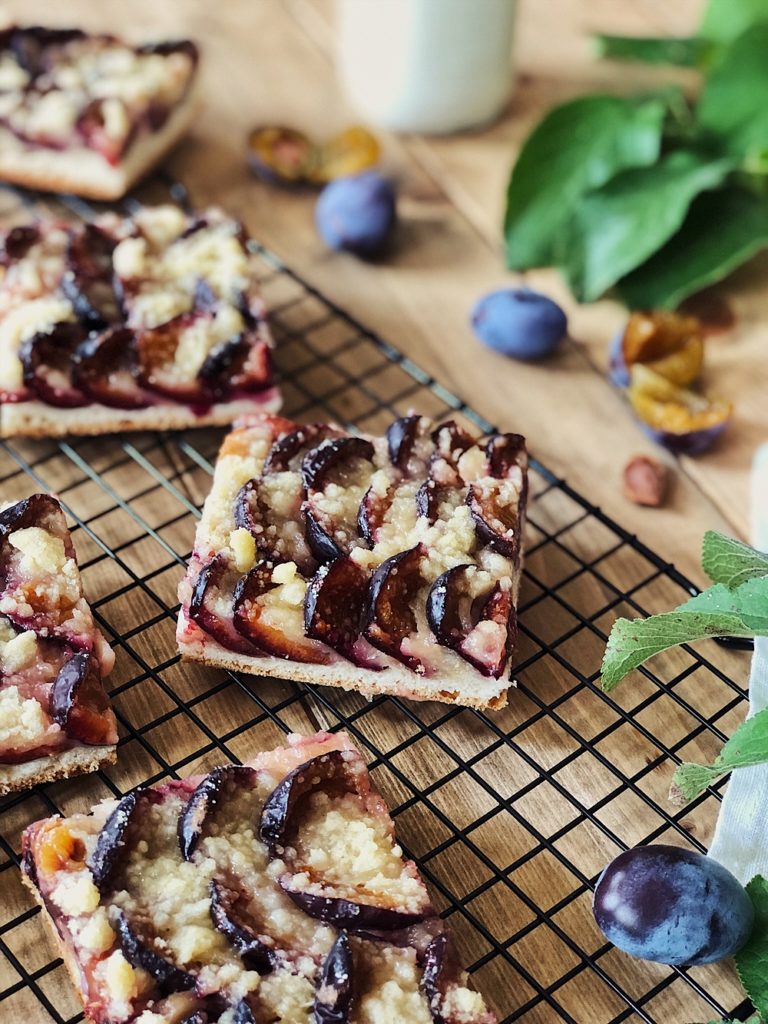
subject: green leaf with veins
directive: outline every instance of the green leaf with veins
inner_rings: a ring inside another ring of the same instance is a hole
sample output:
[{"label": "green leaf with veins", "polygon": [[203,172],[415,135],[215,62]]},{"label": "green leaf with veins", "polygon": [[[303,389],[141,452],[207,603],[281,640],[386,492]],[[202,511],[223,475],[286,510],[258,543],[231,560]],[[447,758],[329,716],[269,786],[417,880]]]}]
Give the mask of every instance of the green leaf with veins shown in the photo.
[{"label": "green leaf with veins", "polygon": [[705,533],[702,550],[702,568],[713,583],[719,583],[731,588],[737,587],[746,580],[768,577],[768,555],[738,540],[730,538],[719,532],[710,530]]},{"label": "green leaf with veins", "polygon": [[740,619],[752,636],[768,635],[768,579],[761,577],[752,577],[733,588],[720,584],[715,584],[690,599],[679,607],[678,611],[685,614],[734,615]]},{"label": "green leaf with veins", "polygon": [[596,95],[577,99],[552,109],[526,139],[513,169],[508,190],[505,220],[506,255],[509,268],[520,270],[552,264],[554,240],[573,209],[584,194],[603,185],[625,168],[653,165],[658,158],[667,103],[660,98],[632,99]]},{"label": "green leaf with veins", "polygon": [[[730,152],[747,161],[752,153],[758,155],[768,147],[768,59],[768,20],[749,26],[728,48],[712,70],[705,84],[698,103],[696,118],[700,129],[710,134]],[[768,19],[768,8],[764,15]]]},{"label": "green leaf with veins", "polygon": [[676,234],[644,263],[618,282],[617,290],[628,306],[636,309],[662,307],[674,309],[686,297],[722,279],[755,254],[768,246],[768,197],[726,185],[723,189],[702,194],[694,200],[686,218]]},{"label": "green leaf with veins", "polygon": [[744,721],[735,731],[710,766],[691,763],[684,763],[677,768],[673,777],[670,795],[675,802],[688,802],[694,799],[720,778],[733,770],[758,765],[768,762],[768,709],[764,709]]},{"label": "green leaf with veins", "polygon": [[726,1020],[722,1019],[708,1022],[708,1024],[762,1024],[762,1019],[759,1015],[755,1014],[748,1018],[746,1022],[741,1022],[735,1019],[730,1019]]},{"label": "green leaf with veins", "polygon": [[679,229],[694,198],[700,193],[718,186],[735,165],[731,159],[716,158],[678,150],[662,158],[655,166],[624,171],[598,190],[589,193],[576,205],[558,244],[556,255],[576,298],[586,302],[597,299],[622,277],[645,261]]},{"label": "green leaf with veins", "polygon": [[746,889],[755,909],[755,924],[749,941],[735,956],[736,969],[740,980],[749,998],[760,1016],[764,1017],[768,1016],[768,881],[761,876],[757,876],[747,884]]}]

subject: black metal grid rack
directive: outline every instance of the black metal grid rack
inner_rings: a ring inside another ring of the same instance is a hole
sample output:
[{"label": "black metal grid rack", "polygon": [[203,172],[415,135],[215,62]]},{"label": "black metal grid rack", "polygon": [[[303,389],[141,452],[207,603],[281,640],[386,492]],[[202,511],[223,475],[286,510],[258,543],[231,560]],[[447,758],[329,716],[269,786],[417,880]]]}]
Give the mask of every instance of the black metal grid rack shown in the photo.
[{"label": "black metal grid rack", "polygon": [[[611,695],[601,693],[597,672],[607,631],[616,614],[640,615],[670,606],[693,588],[679,573],[534,459],[532,473],[525,577],[511,705],[496,714],[381,697],[370,702],[357,695],[179,665],[173,638],[178,578],[189,552],[222,431],[209,430],[54,442],[9,441],[0,447],[0,498],[9,501],[41,488],[57,491],[71,520],[88,596],[118,659],[110,684],[122,731],[118,765],[90,776],[16,795],[0,805],[0,1019],[69,1022],[81,1019],[55,948],[43,935],[39,913],[23,895],[16,874],[19,833],[26,824],[51,813],[86,809],[95,800],[168,776],[176,776],[271,745],[290,729],[345,728],[362,749],[396,820],[403,845],[417,862],[456,934],[462,957],[504,1022],[591,1024],[677,1024],[723,1016],[742,1000],[738,985],[726,967],[674,970],[631,961],[606,944],[590,919],[590,891],[602,866],[620,850],[642,842],[669,840],[703,850],[720,798],[716,788],[682,810],[665,798],[672,770],[681,759],[707,757],[743,712],[744,690],[731,677],[746,678],[746,655],[713,647],[705,654],[681,649],[660,658]],[[411,407],[435,417],[456,416],[487,432],[492,426],[392,347],[334,305],[258,245],[288,415],[301,419],[331,418],[374,432]],[[19,216],[19,197],[7,190],[0,199],[7,220]]]}]

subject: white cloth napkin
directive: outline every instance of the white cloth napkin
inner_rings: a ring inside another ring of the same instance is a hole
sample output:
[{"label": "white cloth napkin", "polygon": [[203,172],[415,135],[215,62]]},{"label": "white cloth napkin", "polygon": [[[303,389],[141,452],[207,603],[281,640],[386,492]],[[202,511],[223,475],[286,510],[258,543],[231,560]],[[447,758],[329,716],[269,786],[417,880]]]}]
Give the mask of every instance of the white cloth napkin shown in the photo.
[{"label": "white cloth napkin", "polygon": [[[738,770],[733,773],[724,797],[709,854],[745,883],[758,874],[768,877],[768,764]],[[752,481],[752,529],[753,543],[759,550],[768,551],[768,444],[759,449],[755,459]],[[768,637],[761,637],[756,640],[749,685],[750,716],[768,706]]]}]

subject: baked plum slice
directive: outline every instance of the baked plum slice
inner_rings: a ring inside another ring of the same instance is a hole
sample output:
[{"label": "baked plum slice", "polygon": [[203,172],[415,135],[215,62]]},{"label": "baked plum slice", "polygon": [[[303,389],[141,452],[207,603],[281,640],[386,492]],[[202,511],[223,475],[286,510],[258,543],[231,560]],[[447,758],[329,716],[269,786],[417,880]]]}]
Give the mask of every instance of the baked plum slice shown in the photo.
[{"label": "baked plum slice", "polygon": [[103,687],[98,660],[91,652],[80,651],[75,653],[64,664],[58,673],[52,687],[50,709],[52,718],[64,729],[67,735],[87,744],[96,745],[117,743],[116,720]]},{"label": "baked plum slice", "polygon": [[451,568],[438,577],[430,589],[426,604],[428,623],[440,644],[453,649],[485,675],[499,678],[508,659],[513,637],[511,625],[513,606],[510,592],[497,583],[490,588],[478,588],[476,584],[478,568],[470,564],[463,564]]},{"label": "baked plum slice", "polygon": [[248,639],[236,629],[233,620],[234,591],[240,576],[232,566],[224,553],[219,553],[202,566],[192,590],[189,608],[189,618],[227,650],[252,656],[260,653]]},{"label": "baked plum slice", "polygon": [[524,438],[516,434],[502,434],[491,437],[486,446],[486,474],[470,484],[467,495],[467,503],[475,523],[477,535],[481,542],[489,544],[501,554],[517,561],[520,557],[522,525],[518,509],[525,501],[527,482],[527,461]]},{"label": "baked plum slice", "polygon": [[357,518],[362,498],[368,488],[375,451],[371,441],[358,437],[346,436],[326,440],[305,455],[301,467],[302,479],[307,495],[303,506],[307,540],[314,555],[321,562],[331,561],[348,552],[357,536]]},{"label": "baked plum slice", "polygon": [[233,622],[235,629],[244,637],[273,656],[306,663],[325,664],[333,659],[328,648],[315,640],[305,637],[300,613],[296,609],[281,602],[278,590],[281,584],[272,580],[277,563],[266,558],[259,562],[244,576],[240,579],[234,591]]},{"label": "baked plum slice", "polygon": [[426,518],[429,523],[434,523],[438,517],[441,502],[450,490],[463,487],[463,481],[458,469],[459,460],[464,453],[474,446],[476,440],[453,421],[449,421],[434,430],[431,436],[435,447],[428,465],[427,477],[417,492],[416,503],[418,516]]},{"label": "baked plum slice", "polygon": [[116,916],[116,921],[118,937],[123,954],[129,963],[146,971],[151,975],[163,996],[195,988],[196,977],[179,967],[158,952],[149,926],[135,920],[131,921],[126,913],[120,909]]},{"label": "baked plum slice", "polygon": [[375,545],[378,533],[386,518],[387,513],[393,502],[396,492],[396,487],[393,483],[383,493],[377,485],[372,484],[365,493],[359,507],[357,518],[357,527],[358,533],[371,547]]},{"label": "baked plum slice", "polygon": [[[18,530],[37,526],[63,541],[67,557],[74,558],[75,554],[64,513],[58,501],[50,494],[36,493],[0,511],[0,554],[7,556],[7,549],[4,542],[8,536]],[[9,612],[3,612],[10,618]],[[5,570],[2,575],[8,575]]]},{"label": "baked plum slice", "polygon": [[403,642],[418,630],[417,621],[413,607],[417,596],[425,582],[420,567],[426,552],[421,544],[408,550],[394,555],[382,562],[374,572],[369,587],[367,605],[364,615],[364,636],[378,649],[398,659],[414,672],[424,672],[424,666],[419,659],[403,650]]},{"label": "baked plum slice", "polygon": [[388,428],[386,432],[386,438],[389,458],[393,465],[404,473],[407,469],[409,460],[414,450],[420,431],[421,418],[417,415],[410,415],[395,420]]},{"label": "baked plum slice", "polygon": [[[336,927],[352,931],[389,932],[405,929],[420,922],[432,912],[427,903],[424,912],[411,911],[385,902],[387,896],[366,891],[363,885],[344,885],[321,878],[311,869],[300,863],[296,847],[301,841],[302,819],[311,794],[321,791],[333,797],[351,794],[367,804],[371,799],[370,787],[364,766],[343,751],[334,750],[312,759],[287,774],[264,803],[260,820],[259,833],[271,856],[285,860],[287,871],[277,880],[282,889],[302,911]],[[302,885],[293,887],[293,877],[301,875]],[[368,902],[360,898],[366,896],[379,902]],[[310,887],[305,884],[309,877]]]},{"label": "baked plum slice", "polygon": [[39,227],[35,225],[18,225],[8,230],[5,234],[0,245],[0,265],[7,268],[15,262],[24,258],[32,247],[39,241],[41,236]]},{"label": "baked plum slice", "polygon": [[262,975],[270,973],[279,964],[279,958],[273,947],[269,945],[259,933],[258,923],[249,912],[250,896],[235,883],[227,884],[215,877],[210,884],[211,906],[211,917],[216,928],[226,937],[243,960],[247,969],[253,970]]},{"label": "baked plum slice", "polygon": [[114,327],[101,332],[94,332],[79,345],[73,355],[73,379],[76,386],[92,400],[113,408],[126,409],[138,409],[151,405],[151,399],[138,384],[138,365],[134,332],[127,327]]},{"label": "baked plum slice", "polygon": [[307,424],[299,427],[295,430],[284,434],[273,443],[265,460],[262,470],[263,475],[279,472],[299,471],[304,457],[308,451],[315,448],[323,441],[342,437],[341,432],[334,428],[324,424]]},{"label": "baked plum slice", "polygon": [[252,789],[255,783],[257,774],[255,769],[246,766],[234,765],[226,765],[214,769],[202,780],[192,794],[179,818],[178,833],[180,850],[185,860],[190,860],[202,837],[207,833],[210,818],[222,801],[227,799],[238,788]]},{"label": "baked plum slice", "polygon": [[101,894],[105,895],[115,888],[119,881],[120,872],[129,852],[141,836],[141,825],[149,806],[161,802],[163,795],[152,789],[140,789],[123,796],[106,821],[99,834],[95,848],[88,863],[94,883]]},{"label": "baked plum slice", "polygon": [[110,324],[123,319],[113,284],[112,254],[117,241],[95,224],[87,224],[70,233],[67,252],[67,267],[61,279],[61,289],[72,304],[76,315],[88,330],[101,330]]},{"label": "baked plum slice", "polygon": [[337,938],[323,963],[313,1006],[315,1024],[346,1024],[350,1021],[353,1002],[353,988],[354,964],[347,934],[343,930]]},{"label": "baked plum slice", "polygon": [[23,369],[24,383],[39,399],[49,405],[64,408],[73,408],[89,404],[89,399],[72,381],[72,360],[73,354],[86,337],[86,330],[80,323],[60,322],[48,330],[36,333],[22,342],[18,353]]},{"label": "baked plum slice", "polygon": [[342,556],[333,562],[322,565],[308,584],[304,605],[304,625],[307,636],[321,642],[334,649],[358,666],[379,671],[383,666],[378,663],[376,654],[361,635],[362,621],[368,595],[369,573],[347,556]]},{"label": "baked plum slice", "polygon": [[270,349],[255,331],[246,330],[230,338],[223,340],[212,348],[198,372],[197,377],[207,396],[215,400],[224,400],[234,392],[259,392],[271,384],[274,377]]}]

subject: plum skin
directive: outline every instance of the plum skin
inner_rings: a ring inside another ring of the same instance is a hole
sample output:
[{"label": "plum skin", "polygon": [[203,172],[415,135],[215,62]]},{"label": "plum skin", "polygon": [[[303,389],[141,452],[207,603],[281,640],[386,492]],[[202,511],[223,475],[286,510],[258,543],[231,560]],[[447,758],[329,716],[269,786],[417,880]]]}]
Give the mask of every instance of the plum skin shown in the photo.
[{"label": "plum skin", "polygon": [[472,327],[479,340],[494,350],[511,357],[524,361],[542,359],[552,354],[567,334],[567,318],[561,307],[545,295],[526,288],[503,288],[491,292],[480,298],[472,309],[470,319]]},{"label": "plum skin", "polygon": [[325,243],[331,250],[348,252],[364,257],[376,256],[381,252],[389,238],[397,220],[395,192],[391,183],[374,170],[353,176],[338,178],[327,185],[320,194],[315,209],[315,221],[318,232]]},{"label": "plum skin", "polygon": [[694,851],[667,845],[653,845],[625,851],[610,863],[599,878],[594,894],[593,911],[597,924],[610,942],[627,953],[638,958],[675,966],[699,965],[717,962],[737,952],[750,937],[754,921],[754,908],[746,891],[732,874],[717,862]]}]

